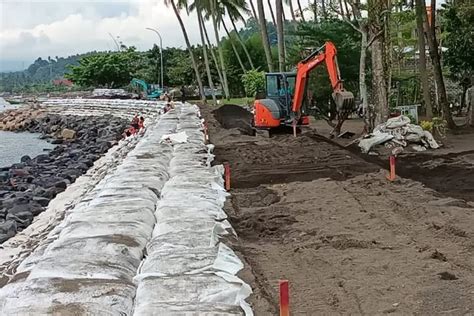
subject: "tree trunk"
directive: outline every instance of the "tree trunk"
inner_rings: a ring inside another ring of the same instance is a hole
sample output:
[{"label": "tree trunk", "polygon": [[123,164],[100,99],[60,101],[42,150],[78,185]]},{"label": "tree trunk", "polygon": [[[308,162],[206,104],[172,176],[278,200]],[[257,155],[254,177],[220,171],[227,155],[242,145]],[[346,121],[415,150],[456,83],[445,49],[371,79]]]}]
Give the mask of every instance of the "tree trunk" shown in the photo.
[{"label": "tree trunk", "polygon": [[367,25],[364,23],[360,25],[361,41],[361,52],[359,66],[359,92],[362,103],[362,107],[366,125],[368,131],[372,131],[374,127],[373,125],[374,123],[370,117],[371,115],[369,107],[367,90],[366,75],[366,63],[367,59],[368,39],[368,32]]},{"label": "tree trunk", "polygon": [[327,19],[327,15],[326,6],[325,0],[321,0],[321,6],[322,16],[325,21]]},{"label": "tree trunk", "polygon": [[235,55],[236,55],[237,58],[240,66],[244,74],[246,71],[246,69],[235,46],[235,45],[230,33],[229,32],[226,25],[225,26],[225,22],[223,18],[221,18],[221,22],[230,42]]},{"label": "tree trunk", "polygon": [[426,116],[429,121],[433,118],[433,113],[431,101],[431,96],[427,70],[426,63],[426,49],[425,36],[423,24],[423,10],[425,10],[425,7],[423,7],[421,1],[417,0],[416,9],[416,17],[418,37],[419,59],[419,71],[424,103],[426,110]]},{"label": "tree trunk", "polygon": [[289,0],[288,3],[290,10],[292,21],[296,21],[296,17],[294,11],[293,5],[292,1],[294,0]]},{"label": "tree trunk", "polygon": [[251,10],[253,16],[258,23],[258,16],[256,12],[255,7],[253,3],[253,0],[247,0],[250,2]]},{"label": "tree trunk", "polygon": [[[436,26],[433,22],[430,28],[427,18],[426,10],[427,9],[423,10],[424,22],[425,27],[427,31],[427,37],[430,55],[433,67],[439,103],[439,105],[442,111],[442,115],[443,119],[447,121],[447,127],[453,130],[456,126],[450,112],[449,104],[448,104],[445,86],[444,81],[438,49],[438,45],[436,37]],[[435,9],[433,9],[432,14],[432,22],[436,21],[435,20]],[[426,7],[425,0],[419,0],[424,7]]]},{"label": "tree trunk", "polygon": [[221,86],[223,88],[224,85],[223,80],[222,74],[218,61],[217,57],[216,57],[214,49],[209,39],[206,27],[205,28],[205,24],[203,24],[203,31],[206,39],[207,45],[209,48],[213,62],[215,65],[218,75]]},{"label": "tree trunk", "polygon": [[300,0],[297,0],[298,10],[300,11],[301,19],[303,22],[307,22],[306,21],[304,17],[304,14],[301,4]]},{"label": "tree trunk", "polygon": [[[211,14],[213,23],[216,42],[222,73],[223,81],[223,88],[226,100],[230,100],[230,96],[229,91],[228,84],[227,80],[226,67],[224,60],[223,53],[220,41],[218,27],[217,23],[216,16],[215,14]],[[215,12],[214,7],[211,12]],[[213,3],[212,0],[211,3]]]},{"label": "tree trunk", "polygon": [[199,8],[196,8],[197,13],[198,17],[199,28],[202,45],[203,55],[208,79],[208,83],[211,90],[212,97],[214,105],[217,105],[217,101],[215,93],[215,87],[212,78],[209,61],[208,57],[207,52],[206,44],[203,32],[204,23],[203,21],[202,14]]},{"label": "tree trunk", "polygon": [[343,5],[342,0],[337,1],[339,2],[339,6],[341,15],[343,18],[345,15],[345,11]]},{"label": "tree trunk", "polygon": [[206,98],[204,92],[203,84],[202,83],[197,65],[192,51],[190,42],[186,30],[175,3],[175,0],[171,0],[170,2],[173,8],[173,10],[179,22],[187,47],[188,50],[190,55],[193,68],[194,69],[196,78],[201,96],[201,100],[206,103]]},{"label": "tree trunk", "polygon": [[345,9],[346,11],[346,15],[348,20],[351,20],[351,13],[349,9],[349,7],[347,1],[348,0],[344,0]]},{"label": "tree trunk", "polygon": [[467,89],[465,98],[465,102],[468,109],[468,122],[471,127],[474,127],[474,87],[471,87]]},{"label": "tree trunk", "polygon": [[314,16],[314,22],[317,23],[318,23],[318,0],[314,0],[312,7]]},{"label": "tree trunk", "polygon": [[284,32],[282,14],[283,9],[282,0],[276,0],[277,28],[278,47],[279,69],[280,73],[285,71],[285,53]]},{"label": "tree trunk", "polygon": [[273,65],[272,58],[269,41],[268,34],[266,26],[266,22],[263,4],[263,0],[257,0],[257,6],[260,25],[262,39],[262,43],[264,48],[268,68],[269,72],[273,72]]},{"label": "tree trunk", "polygon": [[267,1],[269,8],[272,20],[273,23],[276,28],[277,23],[276,25],[276,21],[274,13],[272,6],[271,0],[267,0]]},{"label": "tree trunk", "polygon": [[372,87],[373,99],[376,113],[375,122],[376,125],[380,124],[384,122],[388,119],[388,90],[384,66],[383,40],[379,37],[375,39],[371,47],[372,55]]},{"label": "tree trunk", "polygon": [[252,69],[255,69],[252,59],[245,44],[240,36],[234,21],[232,17],[230,17],[231,22],[234,30],[236,34],[237,39],[242,47],[245,53],[250,65]]},{"label": "tree trunk", "polygon": [[373,96],[372,100],[374,104],[375,116],[375,124],[379,124],[385,122],[388,118],[389,113],[388,98],[388,75],[386,59],[387,55],[385,51],[387,49],[385,35],[385,23],[382,16],[387,13],[388,4],[386,3],[391,0],[367,0],[368,10],[368,25],[369,33],[373,42],[371,47],[372,67],[372,92]]}]

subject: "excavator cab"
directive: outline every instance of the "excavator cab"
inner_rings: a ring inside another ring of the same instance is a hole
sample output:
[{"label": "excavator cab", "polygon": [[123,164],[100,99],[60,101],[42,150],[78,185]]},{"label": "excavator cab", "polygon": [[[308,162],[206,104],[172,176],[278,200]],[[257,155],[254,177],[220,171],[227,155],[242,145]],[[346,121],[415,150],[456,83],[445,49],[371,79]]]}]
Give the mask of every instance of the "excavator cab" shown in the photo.
[{"label": "excavator cab", "polygon": [[[276,72],[274,73],[266,73],[265,98],[258,100],[256,100],[254,110],[254,125],[258,128],[270,128],[277,127],[281,125],[290,125],[294,122],[290,118],[296,82],[296,72]],[[309,120],[306,116],[302,116],[297,125],[309,125]]]}]

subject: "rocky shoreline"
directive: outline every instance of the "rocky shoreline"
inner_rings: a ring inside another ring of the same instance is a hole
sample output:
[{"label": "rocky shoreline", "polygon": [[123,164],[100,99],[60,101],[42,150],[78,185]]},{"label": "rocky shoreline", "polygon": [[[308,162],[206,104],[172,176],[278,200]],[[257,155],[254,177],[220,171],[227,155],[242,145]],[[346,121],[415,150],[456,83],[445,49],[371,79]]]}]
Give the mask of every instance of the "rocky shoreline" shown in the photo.
[{"label": "rocky shoreline", "polygon": [[0,130],[23,131],[41,133],[43,138],[57,145],[54,149],[32,158],[28,156],[19,157],[19,163],[6,167],[0,166],[0,243],[12,237],[18,232],[30,225],[34,217],[44,211],[51,200],[90,168],[94,163],[99,158],[120,140],[122,131],[130,124],[127,120],[108,115],[102,116],[80,116],[51,114],[39,107],[30,108],[8,111],[0,114]]}]

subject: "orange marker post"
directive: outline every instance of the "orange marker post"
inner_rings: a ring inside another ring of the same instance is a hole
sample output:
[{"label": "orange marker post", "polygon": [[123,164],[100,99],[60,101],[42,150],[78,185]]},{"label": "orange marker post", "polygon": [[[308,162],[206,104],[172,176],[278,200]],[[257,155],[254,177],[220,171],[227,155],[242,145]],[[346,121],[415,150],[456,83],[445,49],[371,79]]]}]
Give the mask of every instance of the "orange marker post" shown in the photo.
[{"label": "orange marker post", "polygon": [[225,187],[226,191],[230,191],[230,167],[228,163],[224,163],[224,169],[225,183]]},{"label": "orange marker post", "polygon": [[396,165],[396,161],[395,156],[391,155],[389,159],[390,165],[390,172],[387,178],[390,181],[394,181],[396,177],[396,171],[395,167]]},{"label": "orange marker post", "polygon": [[289,310],[289,284],[288,280],[281,280],[279,281],[280,299],[280,316],[288,316],[290,315]]}]

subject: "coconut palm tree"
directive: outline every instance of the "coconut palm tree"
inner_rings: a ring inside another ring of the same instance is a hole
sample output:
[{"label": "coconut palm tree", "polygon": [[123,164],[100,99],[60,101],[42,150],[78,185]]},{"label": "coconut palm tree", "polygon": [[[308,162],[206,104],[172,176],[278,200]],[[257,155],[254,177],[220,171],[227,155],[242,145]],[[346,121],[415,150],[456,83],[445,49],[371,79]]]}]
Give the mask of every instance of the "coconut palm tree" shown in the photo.
[{"label": "coconut palm tree", "polygon": [[[252,69],[254,69],[253,61],[241,37],[235,24],[236,21],[245,21],[244,16],[243,18],[242,13],[249,14],[250,12],[246,4],[245,0],[234,0],[230,1],[226,0],[222,2],[222,4],[227,12],[227,14],[230,20],[237,39],[243,49],[249,63]],[[224,28],[225,26],[224,21],[222,20]]]},{"label": "coconut palm tree", "polygon": [[270,13],[274,26],[276,26],[276,21],[272,5],[271,0],[267,0],[268,5],[269,7]]},{"label": "coconut palm tree", "polygon": [[223,18],[221,18],[221,22],[224,29],[227,35],[232,48],[236,56],[240,66],[244,74],[246,71],[246,69],[241,59],[233,40],[233,38],[230,33],[227,27]]},{"label": "coconut palm tree", "polygon": [[292,21],[296,21],[296,17],[294,11],[292,0],[285,0],[285,4],[289,6],[292,19]]},{"label": "coconut palm tree", "polygon": [[283,17],[283,7],[282,0],[276,0],[276,16],[277,22],[276,27],[277,31],[278,47],[279,71],[282,72],[286,71],[285,70],[285,47],[284,38]]},{"label": "coconut palm tree", "polygon": [[213,100],[214,104],[217,104],[217,100],[216,98],[214,84],[212,78],[208,56],[206,43],[203,30],[204,26],[204,23],[201,10],[198,7],[196,11],[197,12],[199,27],[203,53],[206,70],[209,86],[210,87]]},{"label": "coconut palm tree", "polygon": [[200,19],[199,26],[202,31],[207,44],[202,44],[208,46],[213,62],[215,65],[221,85],[223,88],[224,82],[220,66],[215,55],[213,47],[209,39],[206,27],[204,21],[204,16],[208,10],[207,7],[210,4],[204,0],[196,0],[188,6],[188,11],[196,11],[198,15],[198,19]]},{"label": "coconut palm tree", "polygon": [[192,64],[194,70],[200,93],[202,101],[205,103],[206,99],[202,82],[197,65],[191,46],[187,32],[179,12],[179,8],[186,7],[187,5],[186,0],[178,0],[177,4],[175,0],[165,0],[165,5],[171,5],[180,25],[190,56]]},{"label": "coconut palm tree", "polygon": [[238,40],[243,49],[245,53],[249,63],[252,69],[255,69],[253,62],[253,61],[246,46],[241,37],[235,24],[234,17],[233,19],[231,15],[230,17],[231,23],[235,32],[237,40]]},{"label": "coconut palm tree", "polygon": [[[300,0],[297,0],[297,3],[301,18],[302,21],[305,22],[306,22],[304,15],[304,14],[301,4]],[[316,3],[315,4],[316,6]]]},{"label": "coconut palm tree", "polygon": [[260,28],[261,32],[262,42],[264,49],[268,67],[269,71],[272,72],[273,70],[273,65],[272,58],[269,41],[267,28],[266,26],[266,22],[263,3],[263,0],[257,0],[258,19],[260,24]]}]

